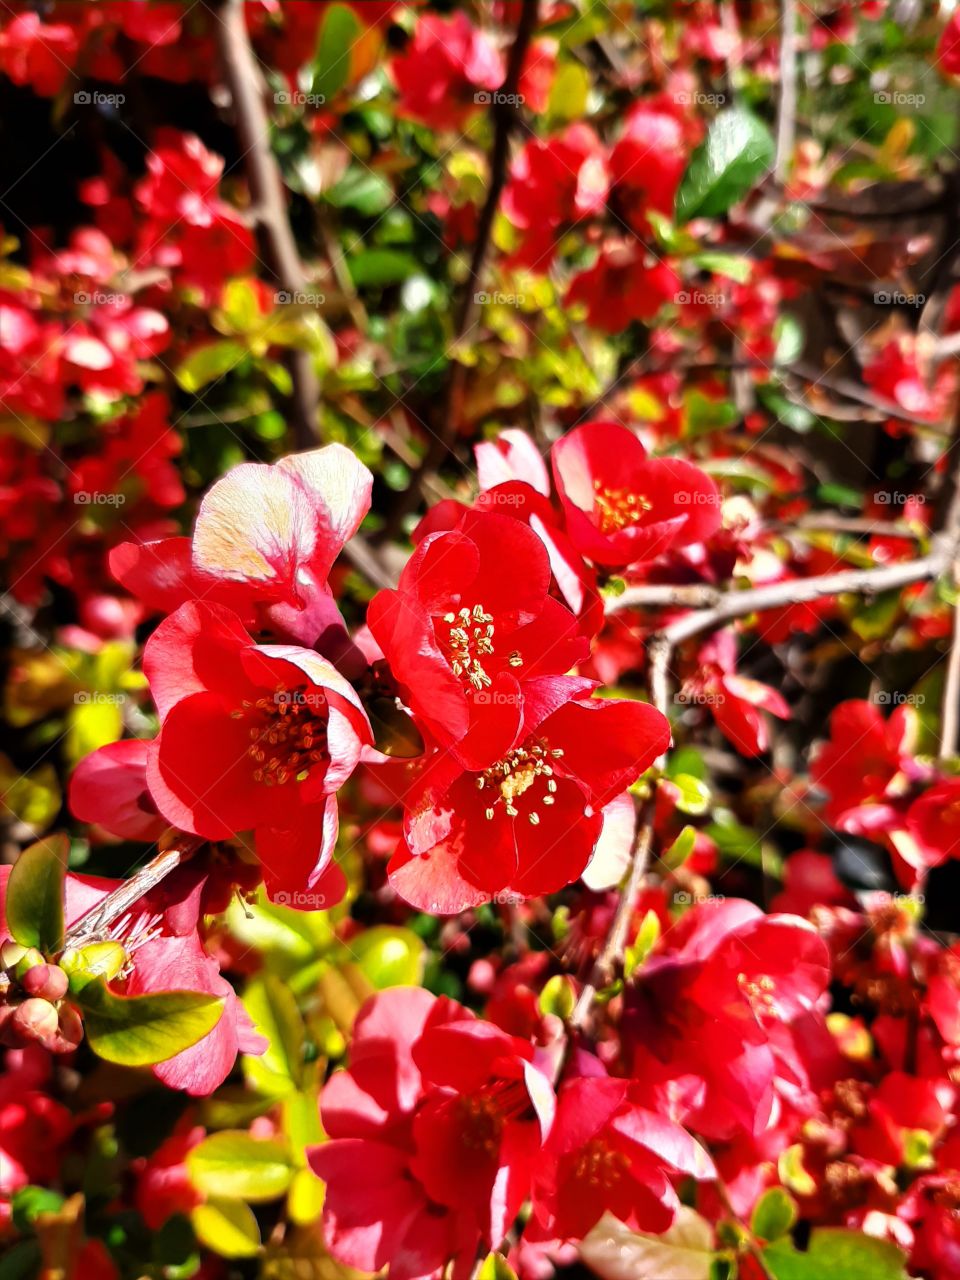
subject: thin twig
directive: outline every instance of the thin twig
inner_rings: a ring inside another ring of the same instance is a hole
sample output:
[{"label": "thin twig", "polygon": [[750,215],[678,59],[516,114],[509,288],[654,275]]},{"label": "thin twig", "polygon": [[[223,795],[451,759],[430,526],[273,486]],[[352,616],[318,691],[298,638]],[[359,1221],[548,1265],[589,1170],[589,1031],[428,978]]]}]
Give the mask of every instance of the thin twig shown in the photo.
[{"label": "thin twig", "polygon": [[780,83],[774,175],[781,187],[786,185],[795,145],[797,97],[797,21],[796,0],[780,0],[780,53],[779,57]]},{"label": "thin twig", "polygon": [[[871,594],[934,578],[944,571],[950,561],[948,545],[943,544],[926,556],[897,564],[868,569],[854,569],[803,579],[788,579],[761,587],[725,592],[709,607],[690,613],[670,624],[660,633],[669,644],[675,645],[701,632],[719,627],[736,618],[792,604],[844,593]],[[647,602],[647,587],[626,588],[620,596],[608,599],[605,606],[607,614]]]},{"label": "thin twig", "polygon": [[149,891],[196,853],[205,841],[197,836],[181,835],[177,840],[109,894],[94,908],[75,923],[65,935],[64,950],[72,949],[107,938],[111,924],[123,916]]},{"label": "thin twig", "polygon": [[[279,168],[270,145],[270,124],[264,100],[266,88],[249,39],[242,0],[222,0],[216,15],[216,39],[224,76],[231,95],[238,133],[245,160],[256,224],[261,233],[268,262],[280,289],[294,296],[304,290],[305,275],[288,218],[284,187]],[[288,360],[293,386],[292,404],[296,439],[300,448],[307,447],[315,441],[318,422],[319,387],[309,351],[290,350]]]},{"label": "thin twig", "polygon": [[493,226],[507,177],[511,137],[518,120],[520,80],[537,21],[538,0],[522,0],[522,6],[503,84],[492,96],[491,112],[494,123],[494,134],[489,163],[489,182],[486,198],[478,219],[476,236],[467,275],[455,315],[453,336],[450,343],[451,359],[445,394],[440,397],[440,407],[421,465],[407,489],[399,495],[386,528],[389,537],[399,533],[405,516],[419,504],[425,482],[440,464],[455,438],[460,424],[467,369],[457,358],[456,346],[469,331],[478,305],[478,291],[492,239]]}]

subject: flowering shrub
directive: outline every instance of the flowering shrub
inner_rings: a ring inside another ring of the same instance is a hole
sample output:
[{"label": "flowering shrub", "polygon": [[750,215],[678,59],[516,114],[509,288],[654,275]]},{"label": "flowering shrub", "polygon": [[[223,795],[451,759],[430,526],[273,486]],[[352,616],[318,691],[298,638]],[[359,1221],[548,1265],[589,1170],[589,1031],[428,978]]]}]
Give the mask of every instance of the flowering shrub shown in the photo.
[{"label": "flowering shrub", "polygon": [[960,18],[938,4],[628,3],[279,0],[11,0],[0,15],[0,97],[9,177],[0,196],[0,537],[5,567],[0,942],[0,1280],[280,1280],[382,1273],[394,1280],[539,1280],[590,1272],[608,1280],[953,1280],[960,1272],[960,463],[960,161],[955,154]]}]

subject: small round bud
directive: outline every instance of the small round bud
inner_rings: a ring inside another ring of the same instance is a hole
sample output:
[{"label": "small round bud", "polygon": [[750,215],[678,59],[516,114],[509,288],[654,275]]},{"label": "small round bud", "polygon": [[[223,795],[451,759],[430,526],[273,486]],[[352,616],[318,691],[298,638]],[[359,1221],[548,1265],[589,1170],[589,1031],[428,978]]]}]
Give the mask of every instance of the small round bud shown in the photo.
[{"label": "small round bud", "polygon": [[78,1012],[70,1004],[62,1004],[59,1010],[59,1042],[57,1046],[57,1051],[66,1052],[75,1048],[81,1043],[84,1034],[82,1021]]},{"label": "small round bud", "polygon": [[10,1022],[11,1030],[24,1041],[38,1041],[42,1043],[57,1035],[59,1027],[58,1013],[54,1006],[47,1001],[39,998],[29,998],[17,1007]]},{"label": "small round bud", "polygon": [[55,1003],[65,995],[69,986],[67,975],[57,965],[43,964],[30,969],[23,977],[21,984],[28,996],[37,997]]}]

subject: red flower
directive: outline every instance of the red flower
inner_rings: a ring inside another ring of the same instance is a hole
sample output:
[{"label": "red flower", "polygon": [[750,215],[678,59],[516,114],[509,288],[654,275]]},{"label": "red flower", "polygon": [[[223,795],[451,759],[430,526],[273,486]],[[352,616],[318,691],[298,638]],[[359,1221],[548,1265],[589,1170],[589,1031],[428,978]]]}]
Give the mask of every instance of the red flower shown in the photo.
[{"label": "red flower", "polygon": [[681,282],[676,272],[665,262],[653,259],[635,241],[605,245],[598,255],[595,264],[574,278],[566,296],[567,304],[583,303],[586,307],[587,321],[593,328],[612,334],[623,332],[633,321],[651,322],[664,304],[677,301],[680,296]]},{"label": "red flower", "polygon": [[863,700],[848,700],[834,708],[829,721],[830,738],[822,747],[811,765],[811,779],[830,796],[823,810],[828,821],[846,831],[865,835],[900,823],[904,797],[914,779],[920,775],[912,755],[918,724],[915,709],[905,705],[898,706],[887,720],[878,707]]},{"label": "red flower", "polygon": [[116,578],[148,606],[168,613],[189,599],[202,598],[231,606],[250,627],[311,646],[329,631],[340,645],[345,638],[342,620],[326,579],[344,544],[355,532],[369,507],[373,476],[344,445],[334,444],[285,458],[273,466],[251,463],[238,465],[212,486],[201,503],[192,539],[170,538],[142,544],[124,543],[110,553],[110,567]]},{"label": "red flower", "polygon": [[391,72],[400,96],[398,113],[435,128],[462,128],[472,114],[479,111],[502,82],[505,70],[502,58],[488,37],[473,26],[465,13],[459,10],[448,18],[428,12],[419,16],[412,41],[403,54],[392,60]]},{"label": "red flower", "polygon": [[923,865],[936,867],[951,858],[960,858],[960,778],[951,778],[934,785],[911,804],[906,814],[906,829],[920,847]]},{"label": "red flower", "polygon": [[953,76],[960,74],[960,11],[953,11],[942,33],[937,47],[936,58],[938,64],[945,74]]},{"label": "red flower", "polygon": [[75,30],[65,23],[45,23],[34,11],[15,15],[0,34],[0,68],[16,85],[30,85],[40,96],[53,96],[61,90],[71,73],[79,52],[79,39]]},{"label": "red flower", "polygon": [[553,255],[560,229],[601,211],[606,201],[609,185],[604,147],[590,126],[578,123],[545,140],[533,138],[526,143],[511,166],[510,178],[503,195],[503,209],[510,221],[524,233],[522,246],[516,257],[522,265],[545,272]]},{"label": "red flower", "polygon": [[356,692],[331,664],[311,650],[287,645],[256,646],[234,613],[221,606],[191,602],[160,624],[146,645],[143,663],[161,719],[161,732],[152,749],[147,770],[150,794],[163,816],[176,827],[216,840],[252,829],[269,893],[313,889],[318,905],[343,890],[343,876],[331,862],[337,829],[336,792],[354,770],[364,745],[373,741],[369,723]]},{"label": "red flower", "polygon": [[770,1120],[777,1090],[806,1091],[806,1068],[800,1050],[813,1057],[825,1032],[814,1008],[830,977],[828,948],[809,924],[794,916],[765,916],[760,909],[742,900],[695,905],[665,936],[661,950],[649,959],[625,995],[624,1036],[633,1067],[631,1072],[649,1100],[707,1137],[724,1138],[761,1132]]},{"label": "red flower", "polygon": [[601,565],[621,567],[651,560],[669,549],[705,540],[720,526],[720,498],[714,482],[692,463],[672,458],[649,459],[642,444],[630,430],[611,422],[599,421],[582,424],[556,442],[551,452],[554,477],[572,541],[583,555]]},{"label": "red flower", "polygon": [[685,128],[676,115],[640,102],[629,112],[621,138],[611,150],[610,161],[612,199],[627,221],[640,235],[649,232],[647,210],[653,210],[668,217],[672,216],[676,191],[687,163]]},{"label": "red flower", "polygon": [[149,793],[146,774],[150,744],[144,740],[124,739],[107,745],[91,753],[80,761],[70,780],[69,801],[71,811],[80,821],[98,824],[111,834],[124,839],[151,842],[156,841],[170,825],[160,814]]},{"label": "red flower", "polygon": [[697,660],[697,673],[684,682],[681,696],[684,701],[709,705],[718,728],[741,754],[751,757],[766,751],[769,744],[767,725],[761,710],[782,718],[790,718],[790,709],[782,695],[770,686],[736,674],[736,636],[732,630],[726,629],[715,633],[699,652]]},{"label": "red flower", "polygon": [[603,809],[669,745],[669,725],[655,708],[635,701],[586,699],[565,701],[553,713],[525,726],[528,736],[502,758],[482,771],[466,772],[450,752],[431,756],[406,799],[404,842],[389,864],[390,881],[399,894],[417,908],[437,913],[456,913],[499,894],[529,897],[553,892],[579,878],[595,849],[603,826]]},{"label": "red flower", "polygon": [[367,624],[407,693],[408,702],[417,719],[467,767],[482,768],[503,756],[514,744],[522,730],[555,706],[555,680],[589,652],[573,615],[549,595],[551,576],[549,557],[541,539],[523,523],[506,515],[466,512],[455,531],[433,533],[423,538],[404,570],[397,590],[382,590],[369,606]]},{"label": "red flower", "polygon": [[606,1211],[636,1230],[661,1232],[670,1227],[680,1203],[670,1176],[683,1173],[703,1180],[717,1176],[709,1155],[677,1124],[639,1105],[628,1080],[603,1077],[575,1078],[564,1085],[559,1096],[556,1119],[534,1179],[533,1212],[542,1230],[554,1238],[583,1238]]},{"label": "red flower", "polygon": [[535,1163],[553,1116],[553,1093],[545,1077],[532,1065],[532,1046],[482,1021],[454,1002],[419,989],[395,988],[369,999],[356,1020],[349,1068],[332,1076],[321,1096],[321,1117],[330,1141],[309,1151],[310,1166],[327,1182],[323,1223],[326,1243],[337,1260],[366,1271],[378,1271],[389,1263],[392,1280],[434,1276],[450,1259],[469,1269],[481,1238],[487,1247],[499,1245],[527,1196]]}]

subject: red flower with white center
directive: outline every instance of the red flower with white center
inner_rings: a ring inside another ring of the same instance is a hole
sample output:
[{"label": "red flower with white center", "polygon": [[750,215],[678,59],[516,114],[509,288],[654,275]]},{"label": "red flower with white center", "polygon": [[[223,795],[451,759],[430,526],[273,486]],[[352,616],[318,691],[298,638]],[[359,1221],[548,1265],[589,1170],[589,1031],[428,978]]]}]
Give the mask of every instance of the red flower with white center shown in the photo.
[{"label": "red flower with white center", "polygon": [[153,801],[170,824],[215,841],[252,829],[269,894],[313,890],[313,906],[329,906],[343,894],[343,875],[331,862],[337,831],[336,791],[354,771],[364,745],[372,743],[371,729],[358,695],[337,670],[312,650],[286,645],[256,646],[230,609],[194,601],[182,606],[159,626],[146,645],[143,664],[161,720],[161,732],[153,745],[146,771]]},{"label": "red flower with white center", "polygon": [[766,751],[769,744],[767,724],[761,712],[766,712],[782,718],[790,718],[790,707],[778,691],[769,686],[736,673],[736,635],[730,628],[716,633],[699,651],[697,659],[697,674],[685,680],[679,697],[684,701],[708,706],[720,731],[742,755],[752,757]]},{"label": "red flower with white center", "polygon": [[553,1117],[554,1096],[548,1081],[532,1063],[532,1045],[477,1019],[460,1005],[418,989],[395,988],[369,999],[356,1020],[348,1069],[333,1076],[321,1095],[321,1117],[330,1141],[309,1150],[310,1165],[327,1183],[323,1223],[326,1243],[337,1260],[366,1271],[378,1271],[389,1263],[392,1280],[411,1280],[436,1274],[451,1259],[469,1268],[481,1239],[487,1248],[500,1244],[528,1194],[534,1167]]},{"label": "red flower with white center", "polygon": [[406,691],[406,698],[417,719],[467,767],[480,768],[494,763],[513,746],[522,730],[557,705],[556,680],[589,651],[587,641],[579,633],[575,617],[549,594],[551,575],[549,557],[541,539],[523,523],[506,515],[466,512],[455,530],[430,534],[422,540],[404,570],[397,589],[380,591],[368,608],[367,625]]},{"label": "red flower with white center", "polygon": [[412,41],[403,54],[393,59],[390,69],[399,94],[398,114],[435,128],[462,128],[471,115],[479,111],[502,82],[505,70],[502,57],[487,35],[475,28],[466,14],[459,10],[449,17],[427,13],[418,18]]},{"label": "red flower with white center", "polygon": [[769,1123],[777,1091],[804,1092],[804,1053],[818,1053],[823,1023],[814,1010],[831,976],[828,948],[810,924],[794,916],[767,916],[750,903],[733,899],[695,905],[667,935],[624,996],[624,1041],[635,1078],[651,1103],[708,1137],[727,1139],[742,1131],[757,1134]]},{"label": "red flower with white center", "polygon": [[276,465],[240,464],[212,486],[201,503],[192,539],[177,537],[139,544],[123,543],[110,553],[110,568],[117,579],[148,606],[168,613],[189,599],[202,598],[231,607],[250,627],[305,644],[328,641],[337,648],[346,641],[342,619],[326,580],[333,563],[369,509],[373,476],[344,445],[335,444],[282,459]]},{"label": "red flower with white center", "polygon": [[[389,878],[400,896],[419,909],[439,913],[457,913],[501,894],[526,898],[554,892],[580,877],[600,839],[604,808],[667,748],[670,736],[667,721],[655,708],[638,702],[572,698],[527,728],[527,736],[503,757],[483,770],[466,772],[451,753],[438,753],[429,759],[406,799],[404,842],[389,864]],[[580,681],[566,692],[582,692]]]},{"label": "red flower with white center", "polygon": [[626,428],[612,422],[594,421],[577,427],[554,444],[551,457],[555,481],[571,539],[582,555],[598,564],[615,568],[652,560],[667,550],[706,540],[721,525],[720,497],[715,483],[696,466],[682,459],[648,457],[639,439]]},{"label": "red flower with white center", "polygon": [[709,1155],[678,1125],[638,1104],[639,1091],[632,1089],[629,1081],[598,1076],[570,1079],[560,1090],[555,1123],[534,1177],[533,1213],[539,1227],[553,1238],[583,1238],[606,1211],[636,1230],[662,1233],[672,1223],[680,1202],[670,1178],[683,1174],[706,1180],[717,1176]]},{"label": "red flower with white center", "polygon": [[634,321],[647,323],[653,320],[664,305],[682,298],[680,277],[666,262],[655,260],[635,240],[604,245],[594,264],[574,278],[566,295],[567,304],[583,303],[586,307],[587,321],[593,328],[612,334],[622,332]]}]

